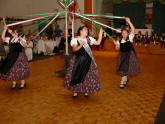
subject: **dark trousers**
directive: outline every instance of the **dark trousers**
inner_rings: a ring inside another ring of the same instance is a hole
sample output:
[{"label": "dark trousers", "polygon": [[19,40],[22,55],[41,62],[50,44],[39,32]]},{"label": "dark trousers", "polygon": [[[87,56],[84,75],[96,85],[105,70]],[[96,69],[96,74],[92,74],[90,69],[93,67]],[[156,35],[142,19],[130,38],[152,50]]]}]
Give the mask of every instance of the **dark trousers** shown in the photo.
[{"label": "dark trousers", "polygon": [[161,48],[163,48],[164,47],[165,49],[165,42],[161,41]]}]

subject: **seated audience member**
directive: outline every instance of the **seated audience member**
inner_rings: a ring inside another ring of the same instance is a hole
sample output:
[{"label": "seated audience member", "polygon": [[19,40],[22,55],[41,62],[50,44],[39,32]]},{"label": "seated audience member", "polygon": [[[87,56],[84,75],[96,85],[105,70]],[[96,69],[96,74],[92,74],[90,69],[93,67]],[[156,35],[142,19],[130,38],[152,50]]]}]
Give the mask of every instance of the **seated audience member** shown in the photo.
[{"label": "seated audience member", "polygon": [[159,42],[159,37],[157,33],[154,33],[153,38],[152,36],[153,43],[154,41],[154,46],[156,46]]},{"label": "seated audience member", "polygon": [[150,42],[150,37],[149,39],[148,31],[146,31],[144,37],[144,42],[146,48]]},{"label": "seated audience member", "polygon": [[60,37],[62,35],[63,31],[61,30],[59,25],[57,25],[54,31],[56,37]]},{"label": "seated audience member", "polygon": [[32,42],[30,37],[28,37],[27,44],[25,51],[26,55],[28,59],[28,61],[31,61],[33,58],[33,42]]},{"label": "seated audience member", "polygon": [[46,55],[46,52],[44,40],[40,38],[42,37],[38,36],[37,37],[38,43],[37,48],[38,54],[41,55]]},{"label": "seated audience member", "polygon": [[47,41],[48,39],[45,33],[43,33],[41,38],[43,41]]},{"label": "seated audience member", "polygon": [[143,37],[141,33],[141,31],[139,31],[137,35],[136,33],[135,42],[137,47],[138,45],[140,48],[142,41],[142,37]]},{"label": "seated audience member", "polygon": [[165,49],[165,32],[163,32],[161,36],[161,48],[163,48],[164,47]]}]

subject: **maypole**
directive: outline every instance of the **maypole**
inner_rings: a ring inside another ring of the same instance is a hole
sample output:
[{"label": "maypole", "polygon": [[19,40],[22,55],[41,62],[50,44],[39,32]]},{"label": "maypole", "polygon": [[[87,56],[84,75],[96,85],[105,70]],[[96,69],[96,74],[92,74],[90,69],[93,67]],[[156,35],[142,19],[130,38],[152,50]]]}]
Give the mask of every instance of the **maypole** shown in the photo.
[{"label": "maypole", "polygon": [[68,10],[67,6],[68,0],[65,0],[66,4],[65,5],[65,12],[66,10],[65,15],[66,23],[65,32],[66,36],[65,34],[66,43],[66,47],[65,49],[66,51],[66,55],[69,55],[68,48]]},{"label": "maypole", "polygon": [[[68,7],[72,4],[73,0],[69,1],[70,0],[66,0],[62,1],[60,0],[60,2],[64,7],[65,5],[65,24],[66,22],[65,27],[65,34],[64,32],[66,41],[65,44],[65,56],[64,54],[65,60],[65,69],[63,70],[57,71],[56,73],[57,77],[59,75],[65,75],[66,73],[66,71],[69,66],[69,54],[68,45],[69,47],[68,42]],[[63,4],[64,3],[66,4]]]}]

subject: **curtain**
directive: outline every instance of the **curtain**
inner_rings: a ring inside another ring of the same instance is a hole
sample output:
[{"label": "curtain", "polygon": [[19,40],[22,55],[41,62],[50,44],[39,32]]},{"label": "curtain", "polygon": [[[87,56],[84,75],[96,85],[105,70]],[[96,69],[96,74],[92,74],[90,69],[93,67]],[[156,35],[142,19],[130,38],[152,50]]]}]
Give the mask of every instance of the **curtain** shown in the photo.
[{"label": "curtain", "polygon": [[[141,1],[148,2],[152,2],[156,1],[160,2],[160,3],[165,5],[165,0],[113,0],[114,5],[115,4],[119,4],[123,2],[127,2],[134,3]],[[107,0],[103,0],[105,1]]]},{"label": "curtain", "polygon": [[[140,3],[135,3],[119,4],[114,4],[113,11],[114,16],[125,16],[130,18],[136,28],[145,28],[145,9],[146,7],[144,2]],[[114,25],[116,28],[120,28],[122,24],[123,26],[125,23],[125,21],[117,19],[114,19]]]},{"label": "curtain", "polygon": [[165,32],[165,5],[162,4],[158,2],[154,2],[153,7],[153,13],[152,22],[152,26],[154,30],[154,32],[159,33],[157,34],[162,34],[160,33]]}]

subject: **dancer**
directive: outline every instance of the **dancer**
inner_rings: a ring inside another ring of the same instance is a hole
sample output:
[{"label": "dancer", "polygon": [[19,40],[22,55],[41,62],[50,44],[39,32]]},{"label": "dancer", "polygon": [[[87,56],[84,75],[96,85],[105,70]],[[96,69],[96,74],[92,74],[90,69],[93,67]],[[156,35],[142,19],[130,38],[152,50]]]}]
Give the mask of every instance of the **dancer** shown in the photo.
[{"label": "dancer", "polygon": [[128,81],[127,76],[133,76],[137,75],[140,71],[139,65],[138,62],[135,51],[133,45],[133,41],[135,29],[129,18],[124,17],[126,18],[125,19],[128,24],[128,25],[123,27],[122,32],[122,38],[121,40],[116,42],[114,40],[114,44],[115,44],[117,48],[120,48],[120,52],[118,58],[117,71],[122,77],[121,81],[120,88],[124,88],[126,85]]},{"label": "dancer", "polygon": [[[3,18],[4,26],[3,35],[2,33],[2,38],[3,42],[5,42],[9,44],[9,52],[6,58],[3,62],[1,66],[0,67],[0,78],[3,80],[8,81],[12,80],[13,82],[12,89],[15,89],[17,85],[16,86],[16,81],[21,80],[20,90],[21,89],[23,89],[26,85],[25,80],[29,75],[29,69],[28,60],[25,54],[24,46],[25,48],[26,46],[26,40],[21,37],[19,37],[17,31],[12,32],[11,30],[8,30],[8,26],[6,25],[5,18]],[[6,37],[7,30],[11,35],[11,37]]]},{"label": "dancer", "polygon": [[78,96],[78,93],[84,93],[84,95],[87,99],[88,97],[88,93],[90,93],[95,92],[100,90],[100,82],[99,82],[97,66],[94,59],[90,46],[91,45],[100,45],[102,38],[103,33],[103,29],[100,29],[100,31],[97,42],[94,38],[93,38],[89,36],[89,29],[85,26],[83,26],[79,28],[78,33],[78,37],[73,39],[72,38],[71,44],[74,54],[73,58],[71,60],[69,68],[67,70],[66,76],[64,82],[64,87],[70,90],[74,93],[72,97],[75,98]]}]

